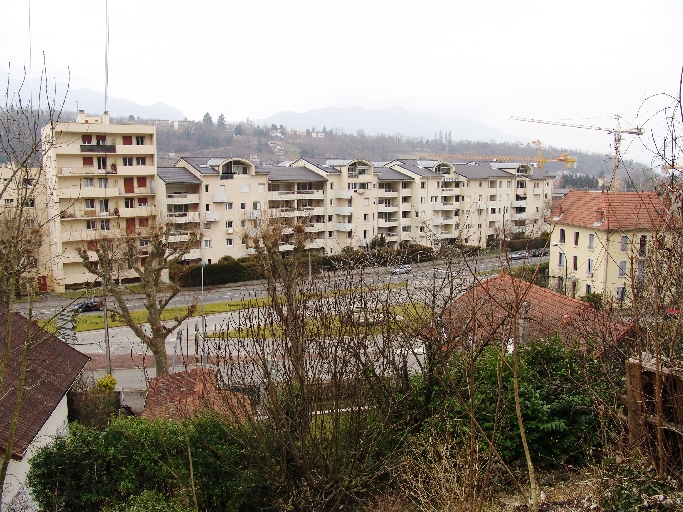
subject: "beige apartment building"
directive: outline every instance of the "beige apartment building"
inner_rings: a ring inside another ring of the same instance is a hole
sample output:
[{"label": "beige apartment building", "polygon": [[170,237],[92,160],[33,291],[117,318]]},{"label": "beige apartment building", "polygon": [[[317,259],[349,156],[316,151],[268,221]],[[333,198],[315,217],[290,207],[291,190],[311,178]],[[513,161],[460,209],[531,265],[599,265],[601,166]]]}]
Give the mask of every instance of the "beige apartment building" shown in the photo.
[{"label": "beige apartment building", "polygon": [[[199,249],[203,261],[214,262],[226,255],[237,258],[249,254],[247,237],[257,235],[260,223],[276,221],[284,226],[280,249],[284,252],[293,250],[294,224],[303,224],[308,237],[306,248],[320,254],[336,254],[345,247],[368,248],[375,237],[382,237],[386,245],[393,248],[413,244],[436,247],[461,240],[465,244],[483,247],[499,237],[517,234],[535,235],[540,233],[552,193],[552,176],[526,164],[486,165],[455,164],[441,161],[396,160],[389,162],[371,162],[363,160],[335,160],[301,159],[283,163],[276,167],[258,167],[248,159],[220,157],[182,157],[174,167],[159,169],[159,183],[168,188],[159,191],[160,210],[183,222],[201,222],[202,239]],[[182,186],[166,181],[180,178],[166,178],[177,167],[187,171]],[[177,225],[178,236],[184,236],[183,225]]]},{"label": "beige apartment building", "polygon": [[[43,129],[43,140],[55,140],[44,152],[43,161],[47,192],[47,208],[51,262],[50,287],[57,291],[95,281],[95,276],[85,271],[77,248],[87,249],[91,261],[97,261],[95,250],[99,238],[135,234],[157,219],[156,194],[156,134],[154,125],[111,124],[107,112],[102,116],[87,116],[80,110],[76,121],[46,125]],[[133,271],[121,268],[117,277],[123,279],[134,277]],[[144,238],[141,242],[140,259],[145,262]]]},{"label": "beige apartment building", "polygon": [[606,298],[620,301],[629,300],[628,293],[632,279],[640,279],[645,269],[645,259],[653,232],[662,227],[666,218],[667,210],[656,192],[606,192],[570,191],[551,213],[549,221],[553,226],[550,251],[550,285],[559,292],[574,297],[590,293],[601,293]]}]

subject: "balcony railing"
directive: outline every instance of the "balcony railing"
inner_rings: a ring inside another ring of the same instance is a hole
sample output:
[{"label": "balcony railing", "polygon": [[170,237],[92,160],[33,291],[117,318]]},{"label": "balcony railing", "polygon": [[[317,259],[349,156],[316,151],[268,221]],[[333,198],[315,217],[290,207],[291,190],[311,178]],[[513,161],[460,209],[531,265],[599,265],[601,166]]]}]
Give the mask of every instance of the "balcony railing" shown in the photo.
[{"label": "balcony railing", "polygon": [[116,153],[116,145],[88,144],[81,144],[80,149],[82,153]]}]

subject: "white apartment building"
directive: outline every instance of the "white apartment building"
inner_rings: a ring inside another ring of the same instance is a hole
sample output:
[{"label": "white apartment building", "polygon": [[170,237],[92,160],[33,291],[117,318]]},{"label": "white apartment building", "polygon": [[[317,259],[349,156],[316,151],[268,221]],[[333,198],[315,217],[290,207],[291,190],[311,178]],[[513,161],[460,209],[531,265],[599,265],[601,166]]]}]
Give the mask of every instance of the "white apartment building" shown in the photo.
[{"label": "white apartment building", "polygon": [[[154,125],[111,124],[107,112],[102,116],[87,116],[80,110],[76,122],[62,122],[43,127],[43,140],[55,140],[43,154],[44,173],[47,186],[47,208],[51,262],[50,287],[57,291],[95,281],[95,276],[85,271],[76,249],[86,248],[91,261],[98,260],[94,251],[98,240],[104,236],[134,235],[157,219],[156,196],[156,133]],[[134,277],[134,272],[121,268],[118,277],[125,279]],[[144,250],[139,257],[144,260]]]},{"label": "white apartment building", "polygon": [[[436,246],[461,241],[468,245],[482,246],[504,235],[509,237],[517,233],[532,235],[541,234],[552,194],[552,176],[526,164],[473,165],[436,161],[398,160],[374,163],[363,160],[334,160],[300,159],[271,167],[258,168],[248,158],[182,157],[175,165],[187,171],[185,187],[194,179],[201,180],[198,196],[188,188],[174,188],[179,194],[164,193],[162,199],[182,204],[166,204],[167,214],[195,219],[198,212],[202,228],[201,259],[212,263],[226,255],[237,258],[249,254],[245,238],[258,234],[259,223],[276,221],[285,227],[280,247],[283,252],[292,251],[295,223],[303,224],[309,236],[306,248],[321,254],[334,254],[348,246],[356,248],[369,247],[374,237],[383,237],[386,245],[393,248],[413,244]],[[167,182],[163,175],[172,169],[159,171],[160,182]]]}]

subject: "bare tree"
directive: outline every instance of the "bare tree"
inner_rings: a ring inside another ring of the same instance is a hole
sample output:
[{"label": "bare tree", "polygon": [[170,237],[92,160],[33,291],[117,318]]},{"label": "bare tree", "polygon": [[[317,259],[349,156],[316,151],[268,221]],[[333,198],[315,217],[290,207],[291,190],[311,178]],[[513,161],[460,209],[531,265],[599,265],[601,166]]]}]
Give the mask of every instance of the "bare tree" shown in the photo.
[{"label": "bare tree", "polygon": [[[150,227],[141,229],[134,234],[116,233],[110,237],[103,237],[98,240],[95,250],[97,261],[90,261],[87,247],[80,247],[79,252],[85,268],[100,279],[105,292],[113,295],[121,317],[126,324],[154,355],[156,376],[168,374],[168,362],[165,345],[166,338],[185,320],[195,313],[196,303],[191,304],[183,314],[168,320],[164,319],[164,312],[173,298],[177,296],[181,289],[177,284],[166,280],[170,267],[181,264],[191,249],[195,248],[199,240],[198,230],[191,231],[183,242],[173,242],[172,224],[162,220],[151,223]],[[126,290],[116,279],[120,268],[131,269],[139,279],[145,297],[144,304],[147,315],[146,322],[139,322],[134,318],[126,300]],[[148,324],[149,330],[145,328],[144,324]],[[146,253],[141,255],[141,248]]]}]

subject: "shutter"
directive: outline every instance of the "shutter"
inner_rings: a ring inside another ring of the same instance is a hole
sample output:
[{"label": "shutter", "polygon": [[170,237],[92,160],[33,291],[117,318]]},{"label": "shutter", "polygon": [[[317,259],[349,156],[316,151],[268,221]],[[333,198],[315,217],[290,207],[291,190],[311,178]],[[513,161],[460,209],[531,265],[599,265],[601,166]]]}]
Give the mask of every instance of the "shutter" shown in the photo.
[{"label": "shutter", "polygon": [[92,135],[82,135],[82,143],[85,144],[91,144],[92,142]]},{"label": "shutter", "polygon": [[140,188],[145,188],[146,186],[146,177],[137,177],[137,187]]},{"label": "shutter", "polygon": [[123,136],[123,145],[132,145],[132,136]]},{"label": "shutter", "polygon": [[84,157],[82,158],[83,162],[83,167],[93,166],[94,165],[94,161],[93,157]]}]

